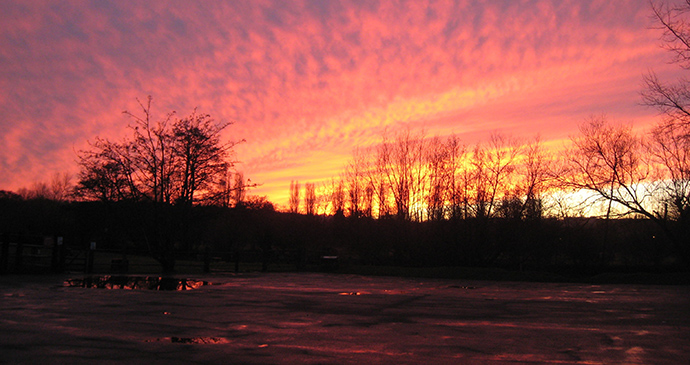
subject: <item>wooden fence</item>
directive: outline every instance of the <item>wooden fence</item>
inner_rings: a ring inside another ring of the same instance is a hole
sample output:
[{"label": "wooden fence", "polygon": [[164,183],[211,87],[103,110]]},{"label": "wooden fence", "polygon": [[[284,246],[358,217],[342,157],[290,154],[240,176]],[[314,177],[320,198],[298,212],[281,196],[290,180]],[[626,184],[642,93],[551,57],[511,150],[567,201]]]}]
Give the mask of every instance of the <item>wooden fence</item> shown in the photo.
[{"label": "wooden fence", "polygon": [[[73,244],[69,244],[61,237],[52,237],[3,234],[0,237],[0,274],[13,273],[62,273],[66,272],[81,273],[149,273],[162,271],[160,264],[145,252],[123,251],[98,249],[95,242]],[[278,249],[263,250],[259,249],[245,249],[228,251],[179,252],[175,253],[176,260],[175,267],[176,271],[187,273],[234,272],[255,271],[272,271],[335,270],[340,262],[338,256],[328,255],[300,250]]]}]

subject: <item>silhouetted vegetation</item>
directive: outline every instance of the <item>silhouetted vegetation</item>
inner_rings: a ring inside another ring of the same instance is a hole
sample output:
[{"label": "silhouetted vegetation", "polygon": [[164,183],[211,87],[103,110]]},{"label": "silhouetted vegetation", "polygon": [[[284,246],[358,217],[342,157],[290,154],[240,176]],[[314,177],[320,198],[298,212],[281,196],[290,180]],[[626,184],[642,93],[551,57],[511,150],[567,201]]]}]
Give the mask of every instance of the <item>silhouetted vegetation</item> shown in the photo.
[{"label": "silhouetted vegetation", "polygon": [[158,260],[166,271],[173,271],[175,259],[173,252],[178,249],[187,250],[194,246],[193,238],[198,224],[195,210],[190,209],[195,205],[228,205],[231,199],[241,202],[245,186],[240,174],[233,187],[231,179],[231,169],[234,163],[229,159],[236,142],[221,142],[220,134],[229,124],[216,122],[208,115],[193,113],[187,117],[180,119],[175,118],[174,112],[159,120],[155,120],[151,112],[151,96],[145,105],[140,103],[141,115],[125,112],[134,122],[129,127],[132,133],[131,139],[115,142],[98,138],[89,151],[80,151],[79,162],[81,169],[75,193],[84,200],[99,200],[108,207],[108,220],[131,227],[128,236],[140,246],[146,247],[150,255]]},{"label": "silhouetted vegetation", "polygon": [[[154,223],[151,202],[115,202],[114,207],[97,202],[60,202],[33,199],[25,200],[4,193],[0,203],[2,215],[1,232],[29,233],[35,237],[61,235],[71,247],[85,247],[92,241],[98,242],[99,249],[132,254],[146,252],[152,255],[168,255],[174,259],[199,258],[208,253],[223,260],[232,261],[235,254],[254,254],[254,262],[288,263],[302,269],[317,268],[319,258],[328,255],[337,256],[342,266],[355,265],[418,267],[487,267],[531,271],[537,270],[556,272],[566,275],[589,275],[607,271],[656,271],[683,270],[671,242],[659,227],[647,219],[557,218],[523,219],[512,217],[479,218],[473,217],[418,222],[391,217],[378,219],[339,215],[325,216],[275,212],[270,205],[258,205],[251,207],[193,206],[186,216],[189,220],[185,227],[165,226],[167,236],[173,241],[168,253],[148,251],[146,227]],[[177,214],[171,205],[168,214]]]},{"label": "silhouetted vegetation", "polygon": [[[173,271],[176,260],[214,256],[226,261],[239,260],[237,255],[254,255],[244,259],[262,262],[265,270],[271,262],[288,262],[298,269],[308,268],[321,258],[337,256],[342,264],[414,267],[486,267],[516,270],[542,270],[579,275],[613,270],[636,271],[683,270],[687,245],[683,220],[687,209],[683,178],[675,180],[673,171],[662,157],[668,136],[660,137],[656,128],[648,138],[635,136],[628,127],[613,125],[597,118],[584,122],[571,147],[560,156],[545,151],[538,138],[525,144],[495,133],[488,142],[466,147],[455,136],[431,139],[405,131],[391,139],[387,135],[373,151],[357,150],[342,176],[317,190],[313,183],[306,183],[301,195],[299,182],[291,182],[289,212],[279,213],[265,198],[246,196],[247,186],[239,173],[231,189],[223,182],[224,170],[208,168],[215,173],[224,199],[206,198],[214,196],[211,175],[205,181],[201,199],[196,199],[192,179],[178,179],[176,174],[189,169],[185,164],[156,168],[168,172],[155,179],[153,170],[122,172],[134,168],[110,155],[112,148],[124,148],[116,155],[129,161],[136,159],[128,151],[139,149],[108,142],[83,156],[83,170],[76,188],[76,200],[48,199],[48,194],[28,191],[22,195],[4,191],[0,195],[1,231],[19,235],[64,236],[67,244],[85,247],[90,242],[98,242],[98,248],[127,254],[146,253],[160,262],[164,271]],[[562,193],[571,194],[583,190],[592,192],[584,203],[591,206],[587,215],[576,208],[583,203],[559,200]],[[162,154],[147,155],[152,160],[164,159]],[[100,176],[100,183],[90,186],[93,176]],[[677,136],[673,146],[680,146],[684,139]],[[37,185],[39,192],[51,190]]]},{"label": "silhouetted vegetation", "polygon": [[[118,142],[100,139],[79,154],[80,174],[74,187],[68,175],[55,175],[50,183],[40,183],[16,193],[0,191],[0,233],[39,237],[62,235],[72,244],[82,245],[95,240],[100,247],[123,252],[144,252],[159,261],[165,271],[173,271],[176,259],[204,255],[238,256],[244,252],[258,252],[265,267],[277,252],[301,268],[323,256],[337,256],[342,262],[365,265],[497,267],[519,270],[544,270],[592,273],[607,270],[683,270],[690,261],[690,100],[686,79],[666,85],[651,72],[645,79],[644,102],[665,114],[658,124],[641,136],[630,127],[608,122],[605,117],[594,117],[580,125],[579,132],[560,154],[544,147],[539,138],[523,142],[495,132],[486,141],[467,146],[456,136],[428,138],[423,132],[403,131],[393,134],[385,133],[374,147],[356,150],[340,177],[325,184],[290,182],[288,212],[278,212],[266,198],[245,195],[250,186],[241,173],[231,173],[233,142],[221,142],[220,133],[230,124],[214,122],[209,115],[193,114],[177,120],[172,112],[158,122],[151,116],[151,98],[141,106],[141,115],[132,114],[131,138]],[[689,29],[682,19],[690,8],[690,1],[679,8],[653,4],[654,13],[679,66],[690,68]]]}]

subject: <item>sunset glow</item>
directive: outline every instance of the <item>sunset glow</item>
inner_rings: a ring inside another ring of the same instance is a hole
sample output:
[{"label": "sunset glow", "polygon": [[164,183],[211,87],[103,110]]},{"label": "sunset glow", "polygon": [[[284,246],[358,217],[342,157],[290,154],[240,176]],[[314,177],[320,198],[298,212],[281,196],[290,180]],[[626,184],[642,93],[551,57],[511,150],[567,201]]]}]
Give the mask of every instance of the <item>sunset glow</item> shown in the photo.
[{"label": "sunset glow", "polygon": [[660,45],[660,30],[654,29],[648,0],[586,1],[495,1],[298,1],[108,2],[3,1],[0,5],[0,177],[0,189],[15,190],[49,178],[56,172],[77,173],[76,153],[98,137],[118,139],[126,135],[128,120],[122,110],[137,111],[137,98],[153,97],[153,113],[161,118],[172,109],[185,116],[196,107],[220,121],[234,122],[225,132],[227,140],[247,140],[236,147],[237,169],[259,186],[249,194],[264,195],[281,206],[287,204],[290,181],[325,183],[342,172],[354,149],[377,145],[384,131],[425,129],[428,136],[456,134],[467,145],[483,141],[494,131],[525,140],[539,134],[546,146],[558,146],[588,117],[597,113],[642,129],[659,119],[656,111],[641,105],[642,77],[652,69],[664,81],[680,78],[684,70],[668,63],[670,55]]}]

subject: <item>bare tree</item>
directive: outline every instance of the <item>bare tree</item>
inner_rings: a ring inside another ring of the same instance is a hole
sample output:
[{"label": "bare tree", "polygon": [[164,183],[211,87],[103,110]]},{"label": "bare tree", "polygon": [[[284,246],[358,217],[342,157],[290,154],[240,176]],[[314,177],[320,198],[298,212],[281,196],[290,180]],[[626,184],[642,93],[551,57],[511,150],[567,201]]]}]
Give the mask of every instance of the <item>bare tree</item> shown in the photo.
[{"label": "bare tree", "polygon": [[390,148],[386,143],[386,139],[384,134],[382,142],[377,148],[373,171],[370,175],[370,182],[373,186],[376,197],[376,204],[378,208],[377,217],[381,218],[389,216],[391,213],[389,206],[389,193],[390,187],[388,181],[389,168],[388,164],[390,160]]},{"label": "bare tree", "polygon": [[609,125],[602,117],[591,119],[581,125],[579,135],[572,138],[573,148],[565,152],[568,165],[568,174],[564,175],[566,184],[577,189],[582,189],[590,191],[609,202],[606,214],[608,218],[612,213],[612,203],[624,208],[621,215],[638,214],[654,219],[659,218],[647,208],[652,196],[645,183],[650,175],[649,165],[641,159],[644,157],[641,141],[632,131],[630,127],[619,125]]},{"label": "bare tree", "polygon": [[389,142],[388,137],[384,134],[378,153],[379,167],[386,185],[391,189],[397,217],[404,220],[408,220],[413,217],[410,213],[414,213],[414,218],[420,218],[418,210],[421,210],[423,202],[422,191],[426,176],[423,166],[424,136],[423,132],[415,136],[407,129],[397,134],[394,142]]},{"label": "bare tree", "polygon": [[468,170],[465,176],[465,190],[467,193],[465,197],[467,204],[467,209],[473,211],[474,218],[484,218],[488,217],[490,213],[489,204],[489,189],[487,159],[487,153],[485,147],[478,143],[473,150],[472,157],[470,161],[472,170]]},{"label": "bare tree", "polygon": [[132,160],[127,156],[128,148],[126,144],[120,144],[97,138],[90,150],[80,151],[79,158],[80,171],[78,177],[78,183],[75,190],[78,195],[87,200],[98,200],[106,202],[128,200],[139,200],[141,194],[136,185]]},{"label": "bare tree", "polygon": [[461,218],[461,195],[459,190],[460,186],[460,176],[466,155],[467,150],[465,145],[461,144],[459,138],[454,135],[447,137],[446,144],[446,148],[448,160],[446,167],[448,171],[448,180],[447,201],[450,206],[449,215],[452,218]]},{"label": "bare tree", "polygon": [[452,163],[453,159],[453,151],[438,137],[433,137],[427,144],[427,150],[428,188],[426,195],[426,206],[428,219],[433,220],[440,220],[446,218],[446,207],[452,194],[449,192],[454,186],[454,180],[455,170]]},{"label": "bare tree", "polygon": [[355,149],[352,159],[348,164],[342,177],[347,197],[347,204],[349,212],[349,216],[357,218],[362,217],[371,217],[373,212],[375,189],[376,184],[379,179],[376,173],[376,168],[372,167],[371,158],[364,150]]},{"label": "bare tree", "polygon": [[[226,172],[232,165],[229,156],[232,149],[238,142],[221,142],[220,134],[231,123],[217,123],[207,114],[197,114],[195,110],[191,115],[174,123],[172,130],[172,141],[173,158],[178,166],[171,167],[175,172],[174,180],[171,184],[177,203],[191,204],[198,201],[212,200],[220,192],[221,182]],[[244,180],[237,187],[244,190]],[[244,176],[238,175],[241,180]]]},{"label": "bare tree", "polygon": [[[686,262],[690,262],[690,215],[689,209],[690,197],[688,185],[689,169],[688,160],[688,145],[690,145],[690,80],[681,78],[672,83],[663,82],[651,71],[645,78],[646,87],[642,94],[644,103],[657,109],[664,115],[664,119],[651,131],[648,150],[659,168],[654,179],[661,206],[654,216],[672,220],[664,224],[668,233],[673,239],[677,250]],[[673,62],[686,70],[690,69],[690,0],[686,0],[676,6],[666,2],[652,2],[652,9],[658,28],[663,31],[662,40],[666,49],[674,55]],[[674,225],[674,229],[668,228]],[[669,206],[671,210],[669,217]]]},{"label": "bare tree", "polygon": [[121,156],[131,168],[127,172],[136,197],[145,197],[157,203],[172,203],[171,199],[173,190],[172,185],[173,177],[177,166],[174,162],[174,151],[172,147],[172,136],[169,132],[168,125],[174,116],[174,112],[169,112],[164,119],[155,122],[151,113],[151,103],[152,99],[149,95],[146,105],[137,100],[141,108],[142,115],[137,115],[127,111],[123,112],[132,118],[134,125],[129,126],[133,132],[133,142],[122,145]]},{"label": "bare tree", "polygon": [[487,213],[490,217],[494,212],[496,203],[502,194],[508,193],[511,187],[511,179],[515,170],[515,161],[520,152],[520,146],[518,142],[503,135],[494,133],[490,137],[488,147],[486,153],[487,186],[488,200]]},{"label": "bare tree", "polygon": [[516,141],[499,134],[492,134],[487,144],[477,144],[473,150],[469,162],[469,169],[464,170],[461,182],[463,186],[460,190],[460,195],[463,196],[465,206],[468,212],[472,211],[475,218],[488,218],[494,216],[497,210],[499,202],[503,199],[504,195],[509,194],[512,187],[512,180],[516,168],[515,163],[521,147]]},{"label": "bare tree", "polygon": [[361,217],[362,211],[364,192],[363,181],[362,160],[363,158],[361,153],[357,149],[353,154],[353,160],[348,163],[343,176],[341,180],[344,182],[347,199],[349,214],[350,217],[357,218]]},{"label": "bare tree", "polygon": [[[140,206],[143,214],[139,222],[145,244],[152,256],[160,261],[165,271],[173,271],[175,259],[173,249],[182,236],[182,244],[189,246],[192,238],[189,234],[189,209],[180,209],[182,214],[172,214],[171,207],[189,207],[198,202],[218,202],[224,193],[223,182],[227,185],[227,169],[233,164],[228,159],[235,142],[224,143],[220,141],[220,134],[229,124],[218,124],[207,115],[200,115],[194,112],[188,117],[180,120],[174,118],[175,112],[168,113],[163,119],[155,121],[151,112],[151,96],[145,104],[137,100],[141,110],[139,115],[125,111],[132,121],[129,126],[133,136],[119,143],[97,138],[89,150],[79,152],[80,171],[77,191],[84,199],[96,199],[107,202],[120,201],[130,201],[152,203]],[[143,213],[144,208],[152,210]]]},{"label": "bare tree", "polygon": [[308,215],[316,215],[316,209],[317,197],[314,183],[305,183],[305,195],[304,199],[305,205],[305,213]]},{"label": "bare tree", "polygon": [[425,131],[423,130],[413,137],[413,143],[411,160],[412,166],[413,176],[411,188],[411,201],[412,207],[411,214],[413,219],[417,221],[424,220],[425,211],[424,206],[426,203],[426,194],[428,182],[428,170],[426,167],[426,160],[427,140]]},{"label": "bare tree", "polygon": [[672,125],[662,122],[651,132],[651,137],[644,145],[642,140],[633,134],[629,127],[607,125],[603,120],[594,119],[582,126],[580,136],[573,139],[574,147],[570,154],[570,171],[568,178],[571,186],[591,191],[608,202],[606,216],[613,215],[612,204],[616,204],[622,210],[617,214],[624,215],[632,214],[652,220],[665,232],[682,260],[690,263],[690,247],[688,243],[690,227],[690,186],[688,182],[690,177],[690,147],[687,142],[682,125]]},{"label": "bare tree", "polygon": [[411,195],[413,174],[412,157],[413,141],[409,129],[398,136],[396,142],[388,146],[391,148],[390,159],[388,162],[388,168],[389,174],[387,175],[388,183],[391,186],[398,218],[406,220],[410,218],[410,211]]},{"label": "bare tree", "polygon": [[549,153],[544,148],[538,135],[534,140],[526,145],[521,166],[520,176],[521,180],[518,186],[523,196],[523,203],[521,207],[521,215],[528,218],[539,218],[543,215],[542,195],[548,188],[547,184],[551,181],[553,176],[551,163],[552,159]]},{"label": "bare tree", "polygon": [[299,213],[300,199],[300,185],[298,181],[291,181],[290,185],[289,206],[289,213]]},{"label": "bare tree", "polygon": [[456,175],[454,198],[455,203],[453,208],[454,218],[468,219],[473,213],[473,204],[475,200],[474,197],[477,192],[475,188],[476,174],[475,170],[477,158],[477,153],[478,147],[474,147],[473,150],[465,155],[464,163]]},{"label": "bare tree", "polygon": [[690,9],[690,0],[686,0],[678,5],[672,5],[666,2],[651,2],[652,9],[654,18],[658,24],[656,28],[663,31],[662,40],[666,49],[674,54],[674,62],[686,69],[690,69],[690,24],[687,19]]},{"label": "bare tree", "polygon": [[657,168],[656,173],[653,177],[654,185],[653,190],[657,195],[659,205],[655,213],[672,239],[676,250],[686,262],[690,262],[690,140],[687,135],[687,127],[662,122],[652,130],[650,140],[647,146],[649,153],[652,157]]},{"label": "bare tree", "polygon": [[232,199],[235,207],[240,207],[244,206],[246,198],[247,187],[249,186],[248,181],[245,181],[243,173],[239,172],[234,175],[234,182],[233,186],[232,191],[233,198]]},{"label": "bare tree", "polygon": [[73,193],[74,187],[72,183],[72,176],[68,173],[61,173],[57,172],[51,176],[50,182],[33,182],[29,188],[20,188],[18,191],[18,195],[23,199],[46,199],[61,202],[66,201],[73,197]]},{"label": "bare tree", "polygon": [[377,214],[379,218],[390,216],[391,212],[389,201],[389,187],[383,179],[379,179],[378,183],[374,187],[374,192],[376,196],[376,202],[378,209]]},{"label": "bare tree", "polygon": [[332,210],[332,213],[337,216],[341,216],[344,215],[345,205],[345,193],[342,180],[338,180],[332,179],[331,181],[330,194]]},{"label": "bare tree", "polygon": [[47,183],[43,182],[33,182],[30,188],[21,188],[18,190],[18,194],[21,198],[26,200],[35,199],[50,199],[51,194],[50,189]]},{"label": "bare tree", "polygon": [[[681,4],[676,6],[663,2],[652,2],[652,10],[659,29],[663,31],[662,40],[665,46],[674,56],[673,62],[685,69],[690,69],[690,0],[686,0]],[[642,94],[644,104],[657,108],[667,116],[667,123],[679,123],[690,128],[690,81],[684,78],[677,80],[675,84],[666,83],[660,80],[655,73],[651,72],[644,79],[646,87]]]},{"label": "bare tree", "polygon": [[272,203],[268,200],[266,196],[261,196],[251,195],[247,196],[243,204],[244,208],[251,210],[255,210],[274,211],[275,209]]},{"label": "bare tree", "polygon": [[684,128],[674,125],[661,123],[652,130],[650,141],[647,146],[649,152],[653,157],[659,168],[656,172],[654,179],[658,191],[663,194],[662,198],[664,206],[664,217],[669,214],[667,207],[671,205],[673,218],[685,220],[690,218],[690,206],[690,140],[686,138]]},{"label": "bare tree", "polygon": [[57,172],[51,177],[50,188],[51,199],[58,201],[65,201],[72,197],[74,187],[72,181],[72,175],[66,172],[62,173]]},{"label": "bare tree", "polygon": [[89,150],[79,152],[79,162],[81,168],[77,190],[83,197],[104,200],[147,200],[155,203],[172,204],[191,204],[209,199],[218,194],[227,170],[232,163],[229,159],[232,149],[238,142],[221,142],[220,134],[230,123],[217,123],[207,115],[201,115],[194,112],[189,116],[180,120],[174,120],[174,112],[169,113],[162,120],[154,121],[151,111],[152,98],[148,97],[146,104],[139,102],[141,109],[140,115],[124,111],[132,120],[130,127],[133,135],[131,140],[126,139],[119,143],[97,138]]}]

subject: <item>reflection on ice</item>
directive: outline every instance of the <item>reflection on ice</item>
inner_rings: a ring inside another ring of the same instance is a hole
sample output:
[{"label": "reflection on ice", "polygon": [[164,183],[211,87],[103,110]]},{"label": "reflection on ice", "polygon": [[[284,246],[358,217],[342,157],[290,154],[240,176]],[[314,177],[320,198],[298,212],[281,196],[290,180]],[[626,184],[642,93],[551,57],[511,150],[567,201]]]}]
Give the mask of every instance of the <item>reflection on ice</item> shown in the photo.
[{"label": "reflection on ice", "polygon": [[197,289],[205,285],[209,285],[209,282],[182,278],[162,277],[117,276],[90,276],[82,278],[72,279],[65,280],[65,287],[72,287],[110,289],[125,289],[132,290],[136,289],[145,290],[163,290],[176,291]]},{"label": "reflection on ice", "polygon": [[154,340],[148,340],[144,342],[167,342],[185,344],[226,344],[231,342],[227,339],[222,337],[167,337],[163,338],[158,338]]}]

